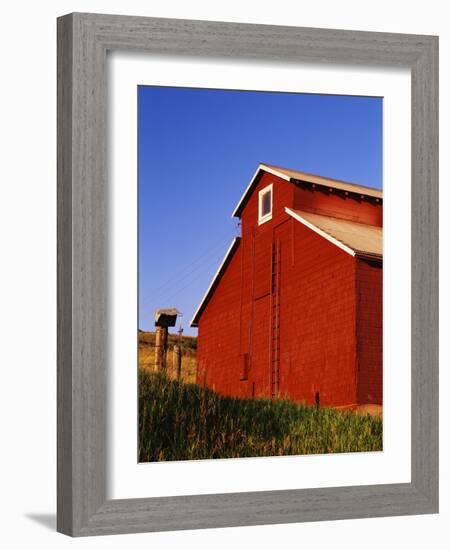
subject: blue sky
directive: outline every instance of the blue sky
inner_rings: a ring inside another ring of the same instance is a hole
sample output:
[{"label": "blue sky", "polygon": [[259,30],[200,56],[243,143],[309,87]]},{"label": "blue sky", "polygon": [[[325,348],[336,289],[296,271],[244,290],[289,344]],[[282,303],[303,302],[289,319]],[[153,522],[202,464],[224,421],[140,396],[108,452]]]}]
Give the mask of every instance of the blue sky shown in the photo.
[{"label": "blue sky", "polygon": [[154,330],[154,310],[163,307],[177,307],[183,314],[181,322],[186,334],[196,334],[196,329],[189,328],[189,322],[207,288],[233,237],[239,233],[236,219],[231,219],[231,214],[260,162],[282,166],[379,188],[382,188],[382,98],[345,96],[138,86],[139,263],[139,329]]}]

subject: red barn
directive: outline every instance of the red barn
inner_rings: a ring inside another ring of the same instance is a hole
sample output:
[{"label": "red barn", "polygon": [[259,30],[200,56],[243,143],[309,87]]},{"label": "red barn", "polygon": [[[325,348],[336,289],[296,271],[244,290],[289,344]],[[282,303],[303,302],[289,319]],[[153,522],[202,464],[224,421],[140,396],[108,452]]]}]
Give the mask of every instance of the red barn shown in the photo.
[{"label": "red barn", "polygon": [[226,395],[245,397],[259,396],[280,397],[326,406],[354,408],[362,406],[382,404],[382,192],[375,189],[261,163],[232,215],[241,219],[242,236],[234,240],[191,321],[191,326],[198,327],[198,361],[197,382]]}]

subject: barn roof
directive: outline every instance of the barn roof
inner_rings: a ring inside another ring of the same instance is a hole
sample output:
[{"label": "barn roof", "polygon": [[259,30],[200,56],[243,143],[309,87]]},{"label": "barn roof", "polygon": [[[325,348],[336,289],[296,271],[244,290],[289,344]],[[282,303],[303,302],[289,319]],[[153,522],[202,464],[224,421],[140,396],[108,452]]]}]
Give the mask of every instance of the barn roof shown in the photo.
[{"label": "barn roof", "polygon": [[260,174],[264,172],[270,173],[292,183],[300,183],[309,184],[329,189],[330,188],[340,190],[354,195],[358,195],[359,198],[366,197],[382,200],[383,194],[381,190],[365,186],[312,174],[291,169],[261,163],[243,194],[233,213],[233,217],[240,217],[245,206],[259,180]]},{"label": "barn roof", "polygon": [[359,223],[351,221],[288,208],[286,206],[285,210],[288,214],[301,223],[353,256],[358,256],[370,259],[381,260],[383,253],[383,236],[381,227]]},{"label": "barn roof", "polygon": [[190,323],[191,327],[198,327],[198,322],[202,313],[213,293],[222,276],[240,244],[241,238],[239,237],[235,237],[232,242],[226,253],[224,258],[221,263],[213,278],[211,283],[201,301]]}]

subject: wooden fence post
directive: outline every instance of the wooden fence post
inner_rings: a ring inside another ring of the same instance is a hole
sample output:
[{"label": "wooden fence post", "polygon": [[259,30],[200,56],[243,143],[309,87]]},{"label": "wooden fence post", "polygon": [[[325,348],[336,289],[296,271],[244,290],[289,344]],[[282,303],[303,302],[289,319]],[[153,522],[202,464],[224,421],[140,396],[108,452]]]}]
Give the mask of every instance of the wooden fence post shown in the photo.
[{"label": "wooden fence post", "polygon": [[181,378],[182,358],[180,345],[176,344],[173,347],[173,369],[176,375],[176,379],[178,380],[182,379]]},{"label": "wooden fence post", "polygon": [[166,368],[166,356],[168,333],[168,328],[163,326],[157,326],[155,336],[155,372],[165,372]]}]

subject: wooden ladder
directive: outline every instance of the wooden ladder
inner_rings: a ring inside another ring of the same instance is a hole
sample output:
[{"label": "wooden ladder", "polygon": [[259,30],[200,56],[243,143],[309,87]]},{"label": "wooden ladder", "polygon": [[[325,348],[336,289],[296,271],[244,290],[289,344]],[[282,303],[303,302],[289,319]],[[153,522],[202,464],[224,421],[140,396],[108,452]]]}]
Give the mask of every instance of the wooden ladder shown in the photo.
[{"label": "wooden ladder", "polygon": [[278,239],[272,243],[271,268],[271,281],[270,304],[270,372],[271,397],[274,399],[278,396],[279,392],[280,351],[280,307],[281,273],[281,241]]}]

